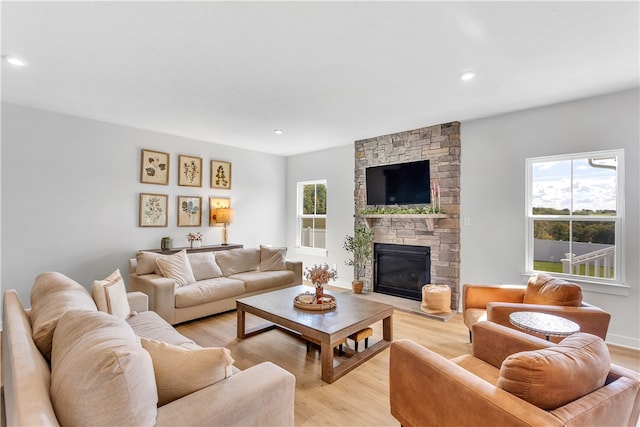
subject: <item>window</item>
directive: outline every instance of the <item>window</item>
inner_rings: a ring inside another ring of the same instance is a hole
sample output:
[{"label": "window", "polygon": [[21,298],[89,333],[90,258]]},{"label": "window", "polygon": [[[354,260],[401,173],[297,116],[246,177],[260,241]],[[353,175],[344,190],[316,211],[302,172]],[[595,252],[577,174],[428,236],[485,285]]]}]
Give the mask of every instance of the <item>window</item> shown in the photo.
[{"label": "window", "polygon": [[312,249],[312,253],[326,254],[326,237],[327,191],[326,180],[298,182],[297,220],[297,243],[298,247]]},{"label": "window", "polygon": [[623,279],[621,267],[621,242],[624,206],[623,199],[623,149],[552,157],[527,159],[527,215],[528,231],[527,270],[548,272],[559,275],[566,275],[575,279],[621,283]]}]

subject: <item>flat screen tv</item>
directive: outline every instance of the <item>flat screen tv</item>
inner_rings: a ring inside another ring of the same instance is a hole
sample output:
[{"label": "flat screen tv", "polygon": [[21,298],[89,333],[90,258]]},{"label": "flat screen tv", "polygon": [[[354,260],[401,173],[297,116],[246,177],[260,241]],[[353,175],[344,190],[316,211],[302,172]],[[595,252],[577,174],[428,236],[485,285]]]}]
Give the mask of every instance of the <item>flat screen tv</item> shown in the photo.
[{"label": "flat screen tv", "polygon": [[366,183],[367,205],[398,205],[427,204],[431,203],[430,196],[430,172],[428,160],[371,167],[366,168]]}]

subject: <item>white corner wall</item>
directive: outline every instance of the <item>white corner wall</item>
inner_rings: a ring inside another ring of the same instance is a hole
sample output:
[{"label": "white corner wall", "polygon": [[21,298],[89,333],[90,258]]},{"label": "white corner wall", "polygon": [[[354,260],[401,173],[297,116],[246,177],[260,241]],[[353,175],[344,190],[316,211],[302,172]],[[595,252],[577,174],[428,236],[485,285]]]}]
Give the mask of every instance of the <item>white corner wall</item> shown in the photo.
[{"label": "white corner wall", "polygon": [[640,248],[639,244],[640,230],[640,134],[639,90],[632,90],[612,94],[466,122],[461,125],[462,158],[461,195],[461,283],[523,283],[525,257],[525,158],[533,157],[623,148],[625,152],[625,190],[626,218],[624,243],[625,284],[629,286],[628,295],[617,295],[589,290],[585,292],[585,300],[613,314],[607,338],[608,342],[640,349]]},{"label": "white corner wall", "polygon": [[[23,304],[30,307],[29,294],[35,275],[45,271],[60,271],[90,289],[93,280],[103,278],[118,267],[128,283],[128,261],[138,249],[159,248],[162,236],[172,236],[174,247],[187,246],[186,233],[198,230],[204,234],[204,245],[221,243],[221,228],[208,227],[208,200],[210,196],[229,197],[236,213],[235,222],[229,226],[229,242],[256,248],[260,244],[285,245],[285,177],[286,159],[282,157],[184,138],[8,104],[2,104],[1,208],[1,291],[12,288],[17,289]],[[169,194],[168,228],[138,228],[138,205],[140,192]],[[168,152],[171,157],[169,185],[140,184],[140,152],[142,148]],[[179,154],[203,157],[203,187],[178,187],[177,182],[177,159]],[[203,196],[203,219],[201,227],[177,227],[177,195]],[[211,159],[225,160],[232,162],[232,190],[218,190],[209,188]]]},{"label": "white corner wall", "polygon": [[[353,277],[353,268],[345,265],[348,254],[343,248],[343,242],[346,235],[353,235],[354,223],[354,144],[346,146],[293,156],[287,158],[287,177],[286,181],[287,209],[286,217],[287,221],[287,244],[290,256],[295,259],[302,260],[305,267],[315,264],[326,263],[331,266],[336,265],[339,278],[332,285],[350,288]],[[327,257],[306,255],[296,250],[296,224],[297,182],[321,179],[327,179]]]}]

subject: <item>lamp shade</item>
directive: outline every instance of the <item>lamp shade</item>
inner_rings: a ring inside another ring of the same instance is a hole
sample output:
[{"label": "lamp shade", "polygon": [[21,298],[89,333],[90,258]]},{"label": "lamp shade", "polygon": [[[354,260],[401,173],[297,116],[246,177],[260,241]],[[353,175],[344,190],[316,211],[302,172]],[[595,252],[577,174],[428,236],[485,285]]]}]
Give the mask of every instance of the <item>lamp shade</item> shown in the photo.
[{"label": "lamp shade", "polygon": [[231,208],[218,208],[216,211],[216,222],[218,223],[229,224],[233,222],[234,216],[234,210]]}]

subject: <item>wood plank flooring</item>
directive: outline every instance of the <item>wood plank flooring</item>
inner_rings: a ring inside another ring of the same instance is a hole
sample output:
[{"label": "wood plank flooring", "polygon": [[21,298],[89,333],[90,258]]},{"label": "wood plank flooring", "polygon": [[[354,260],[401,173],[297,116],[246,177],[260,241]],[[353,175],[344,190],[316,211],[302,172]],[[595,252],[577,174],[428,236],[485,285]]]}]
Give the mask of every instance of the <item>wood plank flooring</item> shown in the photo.
[{"label": "wood plank flooring", "polygon": [[[332,384],[325,383],[320,379],[321,365],[319,349],[312,347],[307,354],[305,342],[280,330],[274,330],[242,340],[236,339],[236,315],[234,311],[183,324],[177,326],[178,331],[204,346],[224,346],[230,349],[236,365],[241,370],[265,361],[271,361],[296,375],[296,395],[295,418],[296,426],[399,426],[398,422],[389,414],[388,373],[389,349],[384,351]],[[431,319],[412,313],[395,310],[393,322],[394,339],[411,339],[449,359],[470,352],[467,329],[464,325],[460,313],[446,322]],[[640,371],[640,352],[618,347],[610,347],[613,362]],[[374,342],[382,337],[382,323],[373,326],[374,335],[370,342]],[[258,326],[263,320],[247,314],[247,326]],[[353,341],[349,340],[345,355],[353,354]],[[335,361],[342,360],[336,351]]]}]

